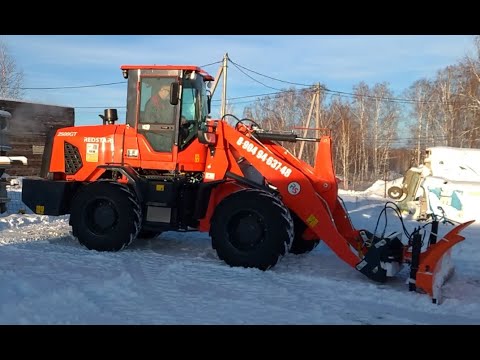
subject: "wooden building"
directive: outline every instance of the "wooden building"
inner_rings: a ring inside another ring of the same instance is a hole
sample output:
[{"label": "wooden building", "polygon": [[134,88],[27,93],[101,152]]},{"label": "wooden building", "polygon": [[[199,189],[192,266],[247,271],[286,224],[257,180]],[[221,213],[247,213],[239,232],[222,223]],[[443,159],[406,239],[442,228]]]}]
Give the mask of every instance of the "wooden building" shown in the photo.
[{"label": "wooden building", "polygon": [[12,118],[5,135],[8,136],[11,149],[8,151],[7,156],[25,156],[28,160],[28,166],[18,165],[10,166],[5,172],[11,176],[38,176],[40,171],[44,146],[47,134],[50,128],[54,128],[65,127],[74,125],[74,108],[4,99],[0,98],[0,110],[11,112]]}]

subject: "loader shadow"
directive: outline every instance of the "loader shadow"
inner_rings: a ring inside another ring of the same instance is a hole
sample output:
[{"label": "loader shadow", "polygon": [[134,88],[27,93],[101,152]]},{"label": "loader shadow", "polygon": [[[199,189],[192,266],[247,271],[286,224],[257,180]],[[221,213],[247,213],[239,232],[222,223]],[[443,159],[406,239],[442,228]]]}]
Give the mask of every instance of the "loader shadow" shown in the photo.
[{"label": "loader shadow", "polygon": [[[380,289],[385,288],[399,288],[403,292],[408,274],[404,270],[399,277],[391,278],[385,283],[375,283],[345,263],[332,252],[325,243],[321,242],[312,252],[299,255],[288,253],[279,259],[278,263],[272,268],[266,271],[256,270],[259,274],[268,273],[291,276],[295,278],[305,278],[340,282],[345,280],[354,282],[360,286],[364,285]],[[160,256],[167,256],[183,260],[206,262],[223,267],[231,267],[218,257],[216,252],[211,245],[211,239],[207,234],[198,232],[166,232],[152,238],[136,239],[125,249],[113,253],[100,252],[104,255],[113,254],[122,254],[132,252],[149,254],[154,253]],[[84,247],[71,235],[68,235],[47,240],[52,244],[88,252],[100,253],[94,250],[89,250]]]},{"label": "loader shadow", "polygon": [[[389,278],[386,283],[375,283],[345,263],[333,253],[327,245],[321,242],[318,247],[308,253],[297,255],[289,253],[279,259],[278,263],[272,268],[266,271],[254,269],[259,275],[264,274],[278,274],[284,281],[286,277],[299,280],[304,279],[316,281],[351,282],[357,286],[365,286],[369,288],[386,289],[396,289],[405,292],[405,284],[408,274],[405,269],[394,278]],[[166,232],[156,237],[148,239],[136,239],[129,248],[123,251],[151,251],[162,256],[173,256],[183,260],[200,261],[224,267],[231,267],[219,259],[215,251],[211,246],[211,240],[209,236],[203,233],[188,232],[184,233],[172,232]]]},{"label": "loader shadow", "polygon": [[[170,231],[151,238],[135,239],[127,248],[115,253],[101,252],[102,256],[115,257],[120,254],[132,252],[139,253],[153,253],[163,256],[171,256],[178,259],[196,261],[204,261],[224,267],[230,267],[219,259],[216,252],[211,245],[211,239],[207,233],[191,231],[187,232],[176,232]],[[321,242],[312,252],[299,255],[289,253],[282,257],[275,266],[267,271],[279,274],[291,274],[295,276],[323,279],[330,279],[335,281],[350,280],[360,283],[372,284],[371,281],[338,258],[325,243]],[[27,239],[23,241],[14,241],[14,245],[17,246],[42,249],[42,251],[55,253],[60,252],[78,252],[95,254],[100,252],[89,250],[80,244],[71,234],[71,227],[67,226],[55,231],[44,231],[37,235],[33,229],[22,235]],[[379,287],[395,284],[403,288],[403,279],[392,278],[388,280],[387,285],[372,283]],[[9,231],[5,229],[2,233]],[[11,233],[10,237],[15,236]]]},{"label": "loader shadow", "polygon": [[[95,254],[102,254],[102,256],[123,256],[133,252],[137,254],[145,253],[146,255],[152,253],[164,256],[178,257],[182,259],[201,260],[214,260],[222,263],[217,257],[216,252],[211,247],[210,238],[201,233],[189,232],[166,232],[154,237],[150,238],[135,239],[129,246],[119,251],[113,252],[101,252],[94,250],[90,250],[84,247],[70,232],[64,235],[53,237],[45,241],[56,247],[61,251],[77,251]],[[31,247],[37,240],[33,240],[29,242]],[[48,247],[52,252],[56,252],[56,248]]]},{"label": "loader shadow", "polygon": [[207,234],[196,232],[165,232],[157,236],[151,238],[139,239],[135,239],[132,243],[126,250],[142,251],[142,250],[154,252],[160,254],[172,255],[181,253],[183,254],[200,255],[207,252],[215,253],[211,246],[211,241]]},{"label": "loader shadow", "polygon": [[[112,266],[115,268],[124,267],[126,272],[136,274],[140,265],[144,272],[155,274],[161,270],[185,272],[194,279],[187,287],[196,288],[198,280],[192,274],[204,272],[219,280],[223,287],[229,288],[231,282],[240,279],[256,282],[262,282],[264,286],[279,289],[314,286],[315,290],[304,292],[302,297],[312,297],[312,301],[318,301],[323,297],[329,302],[332,295],[330,289],[339,289],[338,301],[344,302],[359,295],[358,302],[365,303],[365,307],[373,302],[383,302],[375,299],[387,298],[427,306],[431,305],[425,295],[409,293],[406,281],[409,272],[405,269],[385,283],[375,283],[344,263],[323,243],[309,253],[300,255],[287,254],[271,269],[264,271],[253,269],[234,269],[218,258],[215,250],[211,248],[210,238],[206,235],[192,232],[187,233],[167,232],[150,239],[136,240],[129,247],[118,252],[99,252],[86,249],[67,231],[63,233],[46,238],[47,234],[43,234],[41,239],[30,239],[15,241],[5,244],[0,243],[0,251],[3,266],[8,267],[24,268],[28,271],[44,271],[49,274],[59,270],[75,274],[80,270],[86,276],[91,276],[90,264],[97,264],[100,268]],[[454,273],[449,282],[445,284],[444,298],[453,305],[459,301],[470,305],[472,299],[480,297],[480,281],[474,276]],[[156,275],[150,275],[151,281],[156,281]],[[365,319],[365,323],[370,323],[373,319]],[[374,323],[383,322],[379,317]],[[426,323],[433,320],[425,318]],[[4,230],[0,234],[1,240]]]},{"label": "loader shadow", "polygon": [[[409,274],[409,268],[405,267],[394,277],[390,278],[384,283],[378,283],[374,282],[346,264],[333,253],[324,243],[320,242],[319,246],[309,253],[300,255],[286,254],[273,268],[266,271],[257,270],[260,277],[268,277],[272,282],[309,281],[324,283],[349,284],[353,288],[361,289],[373,293],[404,294],[409,292],[407,282]],[[127,256],[132,252],[141,257],[143,252],[147,257],[153,253],[161,257],[171,257],[173,261],[185,261],[211,265],[219,269],[231,267],[218,258],[216,251],[212,249],[210,237],[204,233],[188,232],[165,232],[153,238],[143,239],[137,239],[127,248],[115,253],[99,252],[87,249],[78,243],[76,239],[68,233],[43,240],[29,240],[11,244],[19,247],[53,253],[76,253],[80,252],[84,255],[95,254],[115,258],[119,256]],[[467,301],[473,297],[478,298],[480,294],[480,280],[475,276],[454,272],[452,276],[444,286],[444,300],[454,298],[459,301]],[[245,271],[251,272],[252,268]]]}]

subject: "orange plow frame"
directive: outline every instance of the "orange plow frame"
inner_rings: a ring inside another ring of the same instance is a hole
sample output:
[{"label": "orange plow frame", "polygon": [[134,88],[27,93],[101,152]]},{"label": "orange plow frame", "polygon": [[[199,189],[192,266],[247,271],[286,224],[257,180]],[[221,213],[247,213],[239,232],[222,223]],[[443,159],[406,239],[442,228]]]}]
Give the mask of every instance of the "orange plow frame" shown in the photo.
[{"label": "orange plow frame", "polygon": [[[472,220],[457,226],[441,238],[436,244],[432,245],[424,252],[420,254],[420,262],[415,281],[416,288],[430,295],[434,303],[441,303],[441,286],[447,281],[454,271],[454,267],[451,263],[451,253],[452,247],[466,239],[458,233],[476,221]],[[407,253],[406,258],[411,256]]]}]

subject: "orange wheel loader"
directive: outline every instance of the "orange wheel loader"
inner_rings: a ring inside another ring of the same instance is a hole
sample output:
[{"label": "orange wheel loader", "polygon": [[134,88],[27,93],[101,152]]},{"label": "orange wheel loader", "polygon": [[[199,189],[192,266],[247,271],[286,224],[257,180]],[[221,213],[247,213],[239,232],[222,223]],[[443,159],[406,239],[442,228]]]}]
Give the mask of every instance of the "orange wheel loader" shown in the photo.
[{"label": "orange wheel loader", "polygon": [[[46,141],[40,176],[23,180],[22,201],[36,214],[56,216],[68,214],[73,236],[86,248],[99,251],[120,251],[137,238],[155,236],[164,231],[197,231],[208,232],[219,258],[231,266],[251,267],[265,270],[274,266],[285,253],[301,254],[310,251],[322,240],[341,259],[373,281],[382,282],[397,273],[404,263],[410,265],[409,288],[429,294],[435,303],[440,299],[440,288],[450,267],[445,258],[449,256],[451,247],[464,239],[458,233],[472,222],[459,225],[441,239],[432,239],[423,247],[421,231],[408,235],[404,244],[398,234],[386,237],[355,229],[337,192],[337,183],[332,162],[331,136],[327,135],[316,138],[302,138],[291,132],[264,130],[251,119],[238,120],[235,126],[228,124],[225,116],[217,120],[210,119],[210,93],[207,86],[214,78],[197,66],[153,65],[126,65],[121,67],[124,78],[128,79],[126,122],[118,125],[117,109],[106,109],[99,125],[52,129]],[[279,144],[284,141],[315,141],[319,144],[314,167],[295,157]]]}]

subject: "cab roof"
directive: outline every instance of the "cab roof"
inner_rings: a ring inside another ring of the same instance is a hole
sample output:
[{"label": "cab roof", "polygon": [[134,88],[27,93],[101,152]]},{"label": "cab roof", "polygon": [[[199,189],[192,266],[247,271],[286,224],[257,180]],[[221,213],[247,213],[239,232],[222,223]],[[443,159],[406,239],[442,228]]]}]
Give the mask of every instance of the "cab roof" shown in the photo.
[{"label": "cab roof", "polygon": [[194,71],[198,73],[204,77],[205,81],[212,81],[214,80],[213,76],[212,76],[198,66],[190,65],[122,65],[120,70],[181,70]]}]

